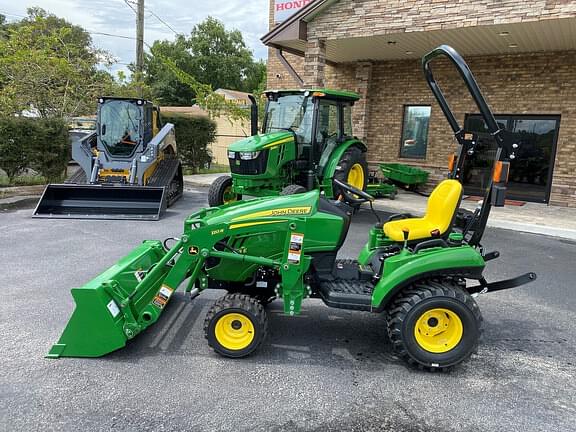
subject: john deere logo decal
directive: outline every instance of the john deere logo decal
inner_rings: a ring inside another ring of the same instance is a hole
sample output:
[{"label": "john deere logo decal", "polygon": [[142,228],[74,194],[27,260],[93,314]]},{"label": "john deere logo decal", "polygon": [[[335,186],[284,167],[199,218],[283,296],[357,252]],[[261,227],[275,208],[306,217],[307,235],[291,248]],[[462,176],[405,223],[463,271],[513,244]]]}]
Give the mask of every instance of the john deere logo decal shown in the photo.
[{"label": "john deere logo decal", "polygon": [[199,252],[199,248],[196,246],[190,246],[188,251],[190,255],[197,255]]},{"label": "john deere logo decal", "polygon": [[311,206],[303,206],[301,207],[291,207],[275,209],[261,211],[240,216],[239,216],[231,220],[234,222],[241,220],[252,219],[266,217],[282,216],[299,215],[308,215],[311,211]]}]

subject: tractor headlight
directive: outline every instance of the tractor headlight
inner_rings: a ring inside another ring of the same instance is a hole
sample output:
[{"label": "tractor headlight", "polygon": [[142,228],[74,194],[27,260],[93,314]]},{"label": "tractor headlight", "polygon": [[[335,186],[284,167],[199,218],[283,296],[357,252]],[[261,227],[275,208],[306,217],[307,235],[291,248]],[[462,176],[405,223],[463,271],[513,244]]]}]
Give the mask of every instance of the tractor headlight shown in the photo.
[{"label": "tractor headlight", "polygon": [[235,159],[235,152],[233,151],[228,151],[228,158],[231,159]]},{"label": "tractor headlight", "polygon": [[255,152],[240,152],[240,159],[243,160],[252,160],[257,158],[260,153],[259,151]]}]

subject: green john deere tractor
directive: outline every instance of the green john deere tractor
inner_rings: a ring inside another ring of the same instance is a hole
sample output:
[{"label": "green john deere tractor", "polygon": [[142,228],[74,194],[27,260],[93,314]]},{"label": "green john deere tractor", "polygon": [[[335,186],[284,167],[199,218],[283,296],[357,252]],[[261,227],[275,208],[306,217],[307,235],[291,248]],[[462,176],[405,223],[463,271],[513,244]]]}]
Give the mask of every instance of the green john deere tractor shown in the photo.
[{"label": "green john deere tractor", "polygon": [[[441,46],[424,57],[423,66],[426,78],[460,145],[458,154],[453,156],[449,177],[438,185],[429,197],[426,214],[421,219],[399,214],[371,228],[367,242],[356,260],[336,258],[348,233],[353,207],[347,200],[329,200],[317,189],[293,195],[261,198],[198,210],[185,220],[183,234],[169,248],[167,241],[147,240],[109,269],[82,287],[71,290],[77,306],[58,343],[50,350],[48,357],[94,357],[104,355],[120,348],[159,319],[174,292],[187,280],[184,290],[193,298],[210,288],[228,291],[209,308],[204,324],[204,332],[209,345],[220,355],[236,358],[250,355],[265,340],[269,323],[264,305],[276,297],[282,300],[284,314],[299,315],[305,298],[318,298],[331,307],[385,314],[388,334],[395,351],[408,362],[429,369],[447,369],[467,359],[476,350],[482,327],[481,313],[474,297],[478,294],[515,287],[533,281],[537,276],[532,272],[512,279],[489,283],[484,276],[486,262],[499,256],[498,251],[488,252],[480,245],[491,207],[504,205],[509,159],[513,159],[513,146],[505,132],[499,128],[468,67],[458,53],[448,46]],[[446,56],[455,66],[464,80],[487,126],[488,134],[472,134],[461,129],[433,76],[430,63],[437,56]],[[473,213],[459,210],[462,193],[461,179],[467,156],[481,151],[483,160],[491,161],[489,179],[482,204]],[[357,203],[372,201],[372,196],[350,184],[334,179],[335,185]]]},{"label": "green john deere tractor", "polygon": [[231,144],[228,149],[231,176],[220,176],[214,181],[209,190],[208,203],[213,207],[239,200],[244,195],[259,197],[300,193],[319,188],[327,198],[338,198],[343,192],[332,180],[337,179],[362,190],[366,189],[368,177],[368,168],[365,155],[366,146],[352,135],[352,105],[360,98],[356,93],[324,89],[266,91],[267,102],[262,133],[258,135],[258,125],[256,101],[252,96],[251,136]]}]

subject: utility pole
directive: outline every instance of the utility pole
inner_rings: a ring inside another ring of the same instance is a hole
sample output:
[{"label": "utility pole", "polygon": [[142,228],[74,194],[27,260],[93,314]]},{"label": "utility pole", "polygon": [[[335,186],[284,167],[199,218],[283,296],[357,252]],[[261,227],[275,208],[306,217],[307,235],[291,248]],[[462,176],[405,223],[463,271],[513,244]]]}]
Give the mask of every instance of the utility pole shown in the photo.
[{"label": "utility pole", "polygon": [[[141,82],[143,78],[143,72],[144,54],[143,50],[144,46],[144,0],[137,0],[136,34],[136,78],[138,82]],[[139,97],[143,97],[143,91],[142,87],[139,83],[137,89]]]}]

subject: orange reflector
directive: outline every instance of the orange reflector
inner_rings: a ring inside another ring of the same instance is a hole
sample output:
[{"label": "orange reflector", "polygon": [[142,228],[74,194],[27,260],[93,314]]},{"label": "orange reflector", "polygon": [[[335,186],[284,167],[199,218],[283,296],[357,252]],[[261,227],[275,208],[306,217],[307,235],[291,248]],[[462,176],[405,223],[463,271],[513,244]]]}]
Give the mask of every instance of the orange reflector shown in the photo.
[{"label": "orange reflector", "polygon": [[456,154],[452,153],[449,157],[448,164],[448,168],[450,172],[452,172],[456,164],[457,157]]},{"label": "orange reflector", "polygon": [[325,93],[321,92],[314,92],[313,91],[312,96],[317,97],[324,97],[325,95]]},{"label": "orange reflector", "polygon": [[508,182],[509,168],[509,162],[497,161],[494,168],[493,179],[494,183]]}]

